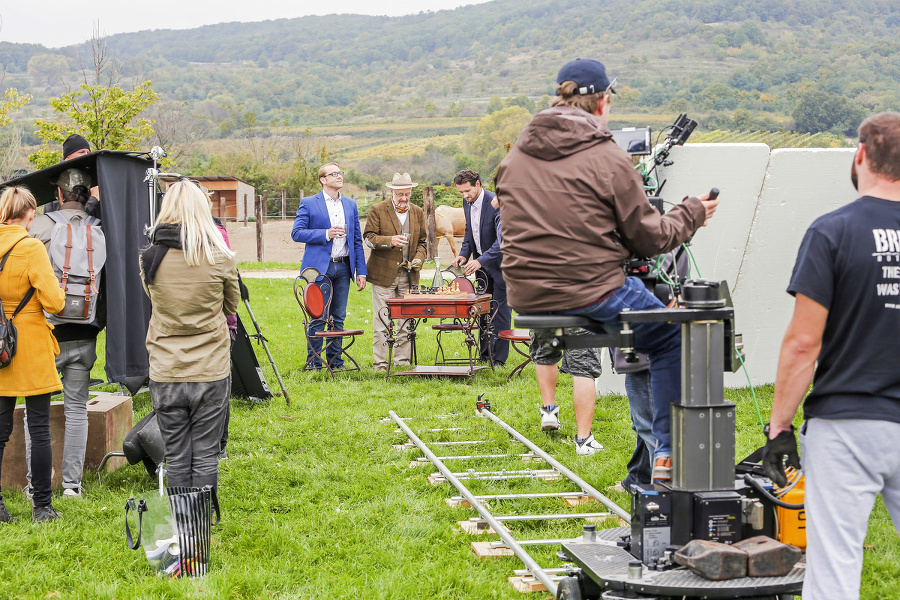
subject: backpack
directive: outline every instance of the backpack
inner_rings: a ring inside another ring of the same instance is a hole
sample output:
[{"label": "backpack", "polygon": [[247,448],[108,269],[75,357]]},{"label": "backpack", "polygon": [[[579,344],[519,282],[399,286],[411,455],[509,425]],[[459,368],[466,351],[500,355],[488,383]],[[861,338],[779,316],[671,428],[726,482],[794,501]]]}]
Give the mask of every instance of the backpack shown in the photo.
[{"label": "backpack", "polygon": [[53,228],[48,246],[48,253],[56,276],[65,294],[65,306],[58,314],[45,313],[49,322],[56,324],[78,323],[87,324],[96,324],[96,317],[101,271],[107,256],[105,235],[99,224],[100,220],[90,216],[83,217],[79,223],[74,224],[59,212],[54,211],[46,215],[56,223]]}]

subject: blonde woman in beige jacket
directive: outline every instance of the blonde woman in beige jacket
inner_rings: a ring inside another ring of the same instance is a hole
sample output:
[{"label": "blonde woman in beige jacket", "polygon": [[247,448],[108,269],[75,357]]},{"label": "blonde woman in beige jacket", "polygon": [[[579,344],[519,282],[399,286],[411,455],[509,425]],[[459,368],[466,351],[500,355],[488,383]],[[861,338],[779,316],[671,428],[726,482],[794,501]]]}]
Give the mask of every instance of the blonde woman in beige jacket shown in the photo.
[{"label": "blonde woman in beige jacket", "polygon": [[236,313],[239,300],[239,289],[234,254],[226,245],[211,216],[206,196],[194,182],[182,180],[171,185],[165,195],[151,238],[151,244],[141,251],[141,268],[144,287],[153,305],[146,341],[149,355],[151,397],[165,444],[169,486],[203,487],[218,485],[218,456],[231,388],[230,338],[225,317]]}]

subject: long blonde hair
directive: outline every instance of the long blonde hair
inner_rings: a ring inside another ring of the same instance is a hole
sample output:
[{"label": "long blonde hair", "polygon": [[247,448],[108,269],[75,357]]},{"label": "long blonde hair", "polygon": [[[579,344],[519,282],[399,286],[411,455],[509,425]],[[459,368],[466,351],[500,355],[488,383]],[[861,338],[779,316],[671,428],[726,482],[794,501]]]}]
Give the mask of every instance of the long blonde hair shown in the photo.
[{"label": "long blonde hair", "polygon": [[181,180],[170,185],[163,198],[161,208],[155,226],[164,223],[181,225],[181,242],[186,263],[190,266],[195,266],[204,258],[211,265],[216,263],[216,252],[228,258],[234,258],[234,253],[227,246],[211,215],[208,199],[196,184],[187,180]]},{"label": "long blonde hair", "polygon": [[0,195],[0,223],[4,224],[12,220],[23,219],[30,209],[36,209],[36,202],[35,198],[28,188],[23,186],[14,186],[5,188]]}]

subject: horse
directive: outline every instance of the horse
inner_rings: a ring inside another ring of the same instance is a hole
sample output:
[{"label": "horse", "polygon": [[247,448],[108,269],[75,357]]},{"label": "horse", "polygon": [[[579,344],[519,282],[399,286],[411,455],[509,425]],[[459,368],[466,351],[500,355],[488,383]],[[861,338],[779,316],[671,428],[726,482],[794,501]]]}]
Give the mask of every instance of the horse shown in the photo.
[{"label": "horse", "polygon": [[444,205],[439,205],[435,210],[436,233],[438,240],[442,237],[446,239],[449,244],[454,257],[457,256],[457,251],[454,236],[464,237],[466,224],[463,207],[456,208]]}]

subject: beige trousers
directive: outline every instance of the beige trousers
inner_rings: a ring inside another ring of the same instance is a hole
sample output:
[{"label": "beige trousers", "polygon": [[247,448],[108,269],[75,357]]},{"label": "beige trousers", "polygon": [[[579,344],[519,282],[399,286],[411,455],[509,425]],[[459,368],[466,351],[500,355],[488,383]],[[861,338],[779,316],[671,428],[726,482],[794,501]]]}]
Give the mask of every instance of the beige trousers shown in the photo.
[{"label": "beige trousers", "polygon": [[[386,326],[378,316],[382,311],[387,315],[387,299],[401,297],[409,291],[409,278],[406,269],[398,269],[398,273],[392,285],[388,287],[372,284],[373,320],[373,368],[388,368],[387,358],[388,350],[386,340],[388,331]],[[410,365],[412,350],[407,331],[411,330],[411,323],[407,323],[403,331],[395,331],[396,342],[393,349],[393,361],[395,365]]]}]

